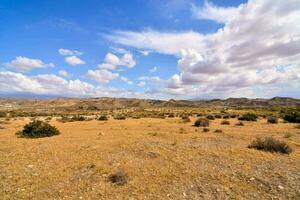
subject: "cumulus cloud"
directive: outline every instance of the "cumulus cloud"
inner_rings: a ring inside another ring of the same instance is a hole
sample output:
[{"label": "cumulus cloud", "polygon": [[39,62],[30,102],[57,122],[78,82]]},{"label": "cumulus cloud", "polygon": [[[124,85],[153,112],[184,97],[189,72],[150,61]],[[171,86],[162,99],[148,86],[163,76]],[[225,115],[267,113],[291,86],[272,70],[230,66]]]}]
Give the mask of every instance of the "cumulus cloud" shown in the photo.
[{"label": "cumulus cloud", "polygon": [[99,83],[109,83],[110,81],[119,77],[119,74],[118,73],[114,73],[109,71],[105,69],[101,69],[103,70],[88,70],[87,76],[91,79]]},{"label": "cumulus cloud", "polygon": [[83,60],[76,56],[70,56],[65,58],[65,62],[72,66],[80,65],[85,64],[85,60],[84,62]]},{"label": "cumulus cloud", "polygon": [[238,8],[234,7],[227,7],[223,8],[218,7],[211,3],[205,0],[204,7],[198,7],[194,5],[192,5],[192,11],[195,18],[200,19],[204,19],[213,20],[222,23],[229,21],[234,15],[235,17],[238,11]]},{"label": "cumulus cloud", "polygon": [[64,49],[62,48],[58,50],[59,54],[63,56],[79,56],[83,54],[83,52],[75,50]]},{"label": "cumulus cloud", "polygon": [[34,59],[26,57],[20,56],[18,56],[13,60],[7,63],[4,63],[4,66],[14,69],[16,71],[22,72],[26,72],[36,68],[41,68],[54,67],[54,64],[52,63],[48,63],[48,64],[43,62],[42,60],[38,59]]},{"label": "cumulus cloud", "polygon": [[64,70],[61,70],[57,73],[61,76],[64,77],[68,77],[69,76],[68,72]]},{"label": "cumulus cloud", "polygon": [[129,97],[146,98],[150,98],[145,94],[126,90],[118,88],[107,87],[99,86],[95,86],[89,83],[82,81],[78,79],[72,80],[65,80],[64,78],[57,76],[53,74],[42,74],[34,76],[27,76],[23,74],[9,71],[0,71],[0,92],[3,94],[8,93],[6,94],[23,93],[30,93],[40,95],[55,95],[67,97],[103,97],[107,96],[114,97]]},{"label": "cumulus cloud", "polygon": [[132,84],[134,83],[127,78],[122,76],[120,79],[125,82],[131,85]]},{"label": "cumulus cloud", "polygon": [[105,37],[119,44],[130,46],[142,50],[146,49],[165,54],[170,54],[178,57],[178,66],[180,73],[176,74],[166,81],[166,91],[173,94],[193,94],[198,95],[221,92],[228,93],[242,89],[249,91],[255,87],[280,84],[295,84],[299,82],[300,54],[300,7],[300,1],[296,0],[285,1],[277,0],[250,0],[246,3],[242,4],[237,7],[219,7],[208,2],[202,7],[193,6],[192,9],[193,16],[199,19],[209,19],[223,24],[223,27],[214,33],[204,34],[195,31],[181,32],[163,32],[155,31],[150,29],[139,32],[127,31],[117,31]]},{"label": "cumulus cloud", "polygon": [[99,68],[112,70],[117,69],[117,67],[121,66],[125,66],[129,68],[131,68],[135,66],[136,65],[136,61],[134,59],[132,54],[130,53],[124,53],[122,57],[119,58],[117,55],[111,53],[107,53],[104,59],[104,63],[98,65]]}]

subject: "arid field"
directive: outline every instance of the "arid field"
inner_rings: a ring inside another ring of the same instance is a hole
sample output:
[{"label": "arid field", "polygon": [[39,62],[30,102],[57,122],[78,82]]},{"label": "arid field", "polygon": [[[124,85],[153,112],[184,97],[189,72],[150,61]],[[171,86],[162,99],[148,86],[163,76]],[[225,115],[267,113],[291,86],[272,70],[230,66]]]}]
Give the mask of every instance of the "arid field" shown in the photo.
[{"label": "arid field", "polygon": [[[97,120],[68,122],[64,123],[57,121],[54,116],[48,123],[57,127],[60,132],[57,136],[36,139],[20,138],[14,134],[31,120],[26,117],[1,122],[0,137],[0,199],[300,199],[300,130],[296,123],[284,123],[281,118],[278,124],[269,124],[266,119],[260,117],[258,121],[252,122],[245,121],[243,126],[236,126],[237,118],[228,119],[230,125],[221,125],[222,119],[211,120],[208,132],[204,132],[202,127],[193,127],[196,117],[190,117],[191,122],[183,122],[180,117],[162,119],[154,118],[147,118],[119,120],[111,119],[104,121]],[[271,136],[285,142],[292,147],[293,152],[289,154],[273,153],[246,148],[257,136]],[[216,128],[223,131],[215,132]]]}]

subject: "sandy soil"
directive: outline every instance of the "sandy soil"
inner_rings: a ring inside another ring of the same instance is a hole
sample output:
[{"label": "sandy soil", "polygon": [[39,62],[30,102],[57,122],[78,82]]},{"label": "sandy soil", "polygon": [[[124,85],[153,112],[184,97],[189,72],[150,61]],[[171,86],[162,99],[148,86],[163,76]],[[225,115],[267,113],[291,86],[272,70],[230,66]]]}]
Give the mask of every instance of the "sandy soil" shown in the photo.
[{"label": "sandy soil", "polygon": [[[300,129],[296,129],[294,124],[286,123],[268,124],[262,119],[257,122],[244,122],[245,126],[239,127],[234,125],[238,120],[230,119],[231,125],[220,125],[221,119],[212,121],[209,132],[202,132],[202,128],[192,127],[195,118],[189,123],[182,123],[177,117],[169,119],[136,119],[100,121],[96,121],[61,123],[54,120],[49,122],[61,131],[60,135],[48,138],[34,139],[16,138],[15,133],[30,119],[12,121],[8,124],[0,124],[5,129],[0,129],[0,199],[179,199],[300,199]],[[294,150],[290,155],[262,152],[246,147],[256,136],[273,136],[289,143]],[[112,184],[108,179],[109,175],[120,171],[126,173],[129,181],[123,185]],[[214,129],[222,129],[224,133],[214,133]]]}]

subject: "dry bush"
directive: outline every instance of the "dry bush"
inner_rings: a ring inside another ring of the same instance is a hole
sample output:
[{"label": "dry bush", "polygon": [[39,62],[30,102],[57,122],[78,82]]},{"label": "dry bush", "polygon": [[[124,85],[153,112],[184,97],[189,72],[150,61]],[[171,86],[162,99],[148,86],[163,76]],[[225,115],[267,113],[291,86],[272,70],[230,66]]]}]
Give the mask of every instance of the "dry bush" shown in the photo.
[{"label": "dry bush", "polygon": [[227,120],[223,120],[221,123],[221,125],[230,125],[230,122]]},{"label": "dry bush", "polygon": [[210,120],[214,120],[215,119],[214,115],[207,115],[207,117],[206,118]]},{"label": "dry bush", "polygon": [[217,129],[213,132],[217,133],[221,133],[224,132],[220,129]]},{"label": "dry bush", "polygon": [[31,138],[49,137],[51,136],[58,135],[59,133],[58,129],[55,127],[46,122],[40,121],[41,120],[36,120],[29,123],[24,126],[22,131],[19,131],[15,134],[20,137]]},{"label": "dry bush", "polygon": [[220,118],[218,119],[222,118],[222,115],[221,114],[217,114],[213,117],[218,118]]},{"label": "dry bush", "polygon": [[128,179],[128,175],[124,172],[123,171],[119,171],[119,172],[114,173],[108,176],[108,180],[112,183],[119,186],[126,184]]},{"label": "dry bush", "polygon": [[108,116],[106,115],[102,115],[98,117],[97,120],[101,121],[105,121],[108,120]]},{"label": "dry bush", "polygon": [[244,123],[240,121],[235,124],[237,126],[244,126]]},{"label": "dry bush", "polygon": [[182,122],[186,123],[191,121],[188,115],[182,115],[181,120],[182,118]]},{"label": "dry bush", "polygon": [[258,118],[256,114],[254,113],[247,113],[243,114],[240,118],[239,116],[238,120],[247,121],[257,121],[257,117]]},{"label": "dry bush", "polygon": [[115,120],[125,120],[126,118],[126,116],[122,114],[118,114],[113,117]]},{"label": "dry bush", "polygon": [[208,127],[209,125],[209,120],[205,118],[200,118],[195,121],[194,126],[198,127],[202,126],[200,127]]},{"label": "dry bush", "polygon": [[208,128],[203,128],[203,132],[209,132],[211,130]]},{"label": "dry bush", "polygon": [[278,118],[273,116],[270,116],[267,118],[267,122],[273,124],[277,124],[278,122]]},{"label": "dry bush", "polygon": [[286,154],[288,154],[292,152],[292,149],[286,142],[277,140],[271,137],[267,137],[263,138],[256,138],[248,147],[248,148],[252,148],[263,151],[272,152],[272,153],[275,152]]}]

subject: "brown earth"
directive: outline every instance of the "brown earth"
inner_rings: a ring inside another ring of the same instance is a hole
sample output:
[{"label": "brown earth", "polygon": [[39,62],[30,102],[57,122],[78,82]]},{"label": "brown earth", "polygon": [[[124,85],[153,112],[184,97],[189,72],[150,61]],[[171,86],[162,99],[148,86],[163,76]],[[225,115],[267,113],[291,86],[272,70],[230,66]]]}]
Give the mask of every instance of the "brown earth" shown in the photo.
[{"label": "brown earth", "polygon": [[[95,121],[60,123],[53,119],[50,123],[55,126],[61,131],[60,135],[48,138],[34,139],[16,138],[15,133],[30,119],[11,121],[0,125],[5,129],[0,129],[0,199],[179,199],[300,199],[300,130],[290,123],[268,124],[263,118],[257,122],[244,122],[245,126],[234,126],[238,119],[230,119],[230,125],[220,125],[222,119],[211,120],[210,131],[204,133],[201,128],[192,127],[195,117],[188,123],[182,123],[179,118],[159,119],[143,119],[110,120],[105,122]],[[290,144],[294,151],[288,155],[269,153],[246,148],[256,136],[273,136]],[[121,172],[126,175],[127,181],[122,185],[110,183],[108,176],[117,172]],[[221,129],[224,133],[214,133],[214,129]]]}]

